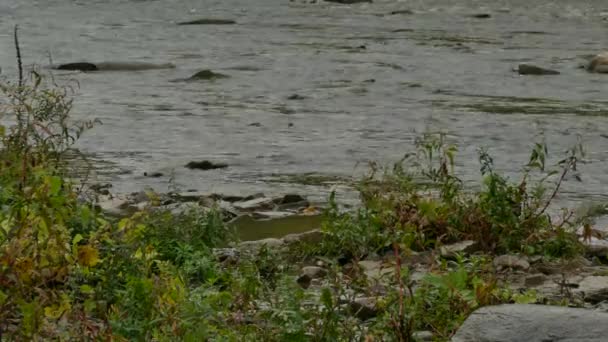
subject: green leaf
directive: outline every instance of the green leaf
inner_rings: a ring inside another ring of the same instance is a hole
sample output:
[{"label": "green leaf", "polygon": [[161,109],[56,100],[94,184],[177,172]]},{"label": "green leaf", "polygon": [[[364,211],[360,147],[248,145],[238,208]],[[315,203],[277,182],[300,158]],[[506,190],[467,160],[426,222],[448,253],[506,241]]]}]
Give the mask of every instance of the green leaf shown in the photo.
[{"label": "green leaf", "polygon": [[80,286],[80,291],[84,294],[92,294],[94,293],[94,289],[90,286],[85,284]]},{"label": "green leaf", "polygon": [[72,244],[72,245],[76,245],[81,241],[84,239],[82,235],[80,234],[76,234],[73,239]]},{"label": "green leaf", "polygon": [[7,297],[8,299],[8,295],[6,295],[1,289],[0,292],[0,305],[3,305],[6,301]]},{"label": "green leaf", "polygon": [[61,178],[57,176],[53,176],[48,178],[49,186],[49,192],[51,196],[54,196],[58,194],[61,189],[62,182]]}]

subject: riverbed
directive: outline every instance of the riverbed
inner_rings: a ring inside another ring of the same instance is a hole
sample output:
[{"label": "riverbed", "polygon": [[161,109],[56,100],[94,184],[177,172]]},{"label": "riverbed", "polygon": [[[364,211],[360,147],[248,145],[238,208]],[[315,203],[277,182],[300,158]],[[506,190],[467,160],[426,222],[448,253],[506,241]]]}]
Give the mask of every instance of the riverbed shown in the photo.
[{"label": "riverbed", "polygon": [[[85,134],[77,145],[99,168],[93,175],[96,180],[112,182],[116,192],[136,191],[148,186],[160,191],[176,188],[230,194],[297,192],[319,198],[325,197],[332,185],[366,171],[369,160],[388,164],[412,149],[415,137],[426,130],[446,130],[449,140],[459,146],[456,169],[463,179],[473,182],[479,178],[478,149],[485,146],[493,156],[497,167],[516,180],[526,162],[534,141],[542,131],[550,149],[551,162],[559,160],[580,134],[588,155],[579,167],[583,182],[568,179],[559,201],[565,204],[608,200],[608,98],[608,75],[591,74],[578,67],[587,57],[607,49],[608,5],[602,1],[490,1],[454,0],[387,1],[351,5],[293,0],[233,0],[211,1],[179,0],[39,1],[5,0],[0,3],[0,63],[3,78],[16,77],[12,30],[17,23],[26,67],[81,61],[122,61],[176,64],[174,69],[127,72],[94,72],[52,71],[57,82],[74,85],[74,117],[81,119],[99,119],[104,123]],[[560,71],[560,76],[521,76],[511,70],[520,63],[530,63]],[[213,81],[171,82],[207,68],[230,77]],[[182,166],[192,160],[208,160],[229,164],[228,168],[205,171],[189,170]],[[232,19],[235,25],[176,25],[180,22],[201,18]],[[148,177],[143,174],[161,173],[161,177]]]}]

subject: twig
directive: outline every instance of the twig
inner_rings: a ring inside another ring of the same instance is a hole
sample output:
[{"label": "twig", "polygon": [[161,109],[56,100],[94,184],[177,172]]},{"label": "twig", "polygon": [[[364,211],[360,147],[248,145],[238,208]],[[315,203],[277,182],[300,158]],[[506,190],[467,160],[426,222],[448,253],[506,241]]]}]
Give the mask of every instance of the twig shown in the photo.
[{"label": "twig", "polygon": [[18,37],[18,25],[15,25],[14,30],[14,42],[16,50],[16,54],[18,66],[19,78],[19,88],[21,89],[23,85],[24,81],[23,74],[23,69],[21,53]]}]

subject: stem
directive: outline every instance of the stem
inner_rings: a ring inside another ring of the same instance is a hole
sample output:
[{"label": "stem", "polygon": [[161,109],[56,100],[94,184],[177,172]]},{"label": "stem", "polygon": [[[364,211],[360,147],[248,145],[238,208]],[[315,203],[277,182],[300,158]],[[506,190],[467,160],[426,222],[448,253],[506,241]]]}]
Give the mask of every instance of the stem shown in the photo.
[{"label": "stem", "polygon": [[18,66],[19,78],[19,87],[20,89],[23,85],[23,70],[21,52],[19,44],[18,35],[18,25],[15,25],[14,30],[14,42],[16,50],[16,54]]},{"label": "stem", "polygon": [[540,217],[547,209],[553,200],[556,196],[559,190],[564,179],[573,163],[572,160],[569,160],[567,165],[563,170],[557,183],[551,195],[541,210],[536,216],[536,217]]}]

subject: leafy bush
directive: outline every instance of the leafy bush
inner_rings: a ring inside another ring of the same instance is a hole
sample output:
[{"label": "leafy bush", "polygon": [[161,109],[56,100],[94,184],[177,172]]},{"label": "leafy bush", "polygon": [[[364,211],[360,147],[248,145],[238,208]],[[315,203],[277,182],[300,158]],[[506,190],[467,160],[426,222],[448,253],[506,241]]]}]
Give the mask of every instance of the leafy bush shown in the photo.
[{"label": "leafy bush", "polygon": [[547,195],[544,185],[548,178],[555,175],[556,171],[546,174],[533,188],[527,184],[531,174],[536,171],[544,172],[546,153],[545,144],[536,144],[521,183],[512,183],[494,170],[492,158],[484,151],[479,152],[483,182],[480,192],[475,192],[464,188],[463,183],[454,175],[453,166],[456,147],[446,144],[444,135],[426,135],[417,141],[418,152],[411,154],[377,178],[379,168],[374,164],[371,174],[361,182],[360,187],[363,207],[353,212],[339,212],[331,196],[324,228],[330,238],[321,253],[331,254],[338,250],[345,250],[358,257],[391,247],[392,242],[398,241],[404,248],[420,251],[443,244],[464,240],[476,240],[482,251],[493,253],[522,252],[532,254],[545,254],[555,257],[572,256],[580,252],[580,246],[567,218],[558,225],[552,222],[546,211],[568,173],[576,171],[576,164],[582,153],[580,148],[570,150],[567,158],[560,162],[559,178],[551,194]]}]

